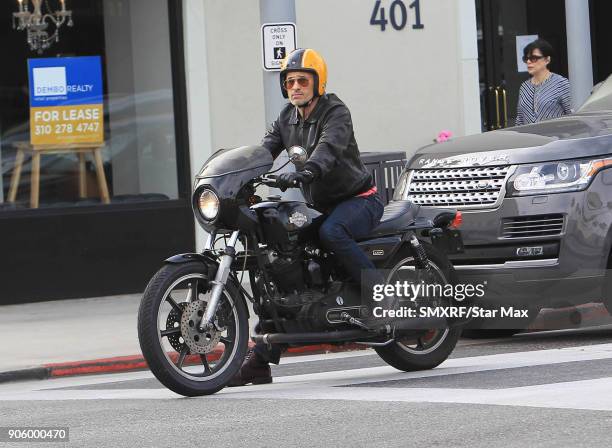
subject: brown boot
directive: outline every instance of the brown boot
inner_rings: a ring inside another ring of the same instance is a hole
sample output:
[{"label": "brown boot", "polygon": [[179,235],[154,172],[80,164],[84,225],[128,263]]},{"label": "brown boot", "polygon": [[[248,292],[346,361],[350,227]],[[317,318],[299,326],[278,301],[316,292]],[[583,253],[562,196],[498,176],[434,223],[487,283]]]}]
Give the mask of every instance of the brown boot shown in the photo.
[{"label": "brown boot", "polygon": [[240,369],[232,379],[228,385],[229,387],[244,386],[250,383],[254,385],[259,384],[268,384],[272,382],[271,370],[269,364],[265,361],[252,350],[249,350]]}]

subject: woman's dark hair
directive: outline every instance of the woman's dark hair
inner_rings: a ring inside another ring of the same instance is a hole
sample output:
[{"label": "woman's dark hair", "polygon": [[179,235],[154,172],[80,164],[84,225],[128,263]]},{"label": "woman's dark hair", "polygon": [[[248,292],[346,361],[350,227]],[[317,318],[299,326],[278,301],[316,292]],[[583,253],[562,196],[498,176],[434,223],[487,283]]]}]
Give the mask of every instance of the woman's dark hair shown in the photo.
[{"label": "woman's dark hair", "polygon": [[530,56],[535,49],[539,49],[544,57],[551,57],[551,62],[554,55],[554,51],[552,45],[547,41],[543,39],[538,39],[526,46],[523,51],[524,53],[524,57]]}]

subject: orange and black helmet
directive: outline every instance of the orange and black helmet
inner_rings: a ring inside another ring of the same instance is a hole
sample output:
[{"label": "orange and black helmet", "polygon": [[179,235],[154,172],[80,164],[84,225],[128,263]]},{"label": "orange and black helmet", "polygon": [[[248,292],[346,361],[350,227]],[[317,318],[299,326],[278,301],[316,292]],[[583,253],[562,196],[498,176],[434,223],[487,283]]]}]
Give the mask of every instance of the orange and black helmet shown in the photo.
[{"label": "orange and black helmet", "polygon": [[327,67],[324,59],[313,49],[296,49],[289,54],[281,63],[280,80],[281,90],[284,98],[288,98],[288,93],[285,87],[285,81],[286,77],[289,72],[298,71],[309,72],[313,74],[314,78],[314,97],[324,95],[327,81]]}]

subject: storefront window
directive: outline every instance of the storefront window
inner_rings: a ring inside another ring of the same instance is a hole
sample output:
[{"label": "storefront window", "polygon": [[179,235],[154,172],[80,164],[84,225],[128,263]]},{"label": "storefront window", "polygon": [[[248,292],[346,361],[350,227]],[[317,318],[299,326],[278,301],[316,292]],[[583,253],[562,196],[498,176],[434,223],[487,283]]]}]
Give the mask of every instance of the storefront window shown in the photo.
[{"label": "storefront window", "polygon": [[[6,0],[0,3],[0,17],[4,18],[0,30],[4,57],[0,78],[0,214],[22,209],[84,206],[178,199],[177,155],[168,7],[168,0]],[[47,38],[27,31],[27,17],[13,15],[20,11],[35,12],[38,5],[43,13],[52,12],[56,20],[64,18],[64,23],[58,28],[48,19]],[[71,18],[63,17],[63,11],[71,11]]]}]

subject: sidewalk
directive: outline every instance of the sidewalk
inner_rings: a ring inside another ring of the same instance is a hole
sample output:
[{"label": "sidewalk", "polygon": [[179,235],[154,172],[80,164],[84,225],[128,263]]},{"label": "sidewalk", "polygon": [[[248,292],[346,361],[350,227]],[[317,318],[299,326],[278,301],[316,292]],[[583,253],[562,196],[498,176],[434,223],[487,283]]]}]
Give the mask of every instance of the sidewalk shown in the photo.
[{"label": "sidewalk", "polygon": [[[140,351],[137,334],[137,314],[141,295],[124,295],[98,298],[65,300],[17,305],[0,306],[0,338],[2,345],[0,360],[0,382],[30,379],[37,379],[93,373],[105,373],[145,369],[146,365]],[[531,327],[541,329],[571,328],[610,324],[612,320],[602,305],[589,304],[573,309],[543,311]],[[308,354],[361,349],[366,347],[354,344],[339,347],[320,345],[290,349],[288,355]]]},{"label": "sidewalk", "polygon": [[[0,340],[2,344],[0,355],[0,382],[77,375],[81,374],[121,372],[146,369],[146,364],[142,357],[137,334],[137,315],[141,294],[82,299],[77,299],[14,305],[0,306]],[[288,355],[323,353],[333,351],[363,349],[362,345],[349,344],[343,347],[320,345],[289,349]]]},{"label": "sidewalk", "polygon": [[124,295],[101,298],[77,299],[4,306],[0,307],[0,338],[4,347],[0,363],[0,372],[28,367],[36,367],[44,364],[77,361],[136,354],[140,353],[137,335],[137,313],[141,295]]}]

